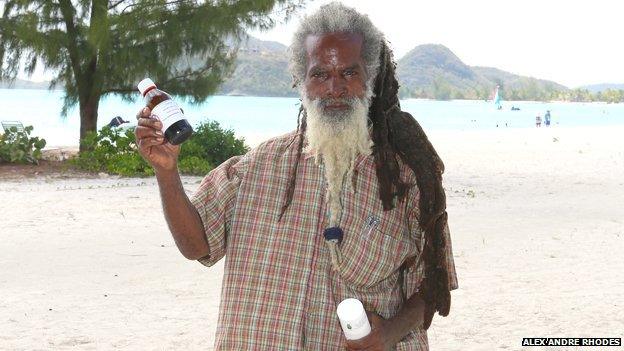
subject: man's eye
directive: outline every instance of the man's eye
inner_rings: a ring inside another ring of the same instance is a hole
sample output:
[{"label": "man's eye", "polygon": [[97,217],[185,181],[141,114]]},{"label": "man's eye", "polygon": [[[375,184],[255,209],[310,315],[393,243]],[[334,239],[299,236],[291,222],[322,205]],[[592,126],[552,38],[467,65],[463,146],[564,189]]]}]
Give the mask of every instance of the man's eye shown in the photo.
[{"label": "man's eye", "polygon": [[325,77],[326,74],[323,72],[314,72],[312,75],[313,78],[321,78]]},{"label": "man's eye", "polygon": [[349,71],[345,71],[344,74],[346,76],[353,76],[357,75],[357,72],[352,70],[347,70]]}]

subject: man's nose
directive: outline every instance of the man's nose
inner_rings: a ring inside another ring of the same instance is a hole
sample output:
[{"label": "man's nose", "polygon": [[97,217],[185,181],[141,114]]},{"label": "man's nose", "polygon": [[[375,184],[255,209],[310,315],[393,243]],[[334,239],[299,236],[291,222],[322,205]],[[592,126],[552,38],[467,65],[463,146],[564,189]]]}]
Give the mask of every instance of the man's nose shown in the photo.
[{"label": "man's nose", "polygon": [[338,98],[345,97],[347,92],[347,86],[345,80],[341,77],[329,77],[327,85],[328,83],[327,97],[334,98]]}]

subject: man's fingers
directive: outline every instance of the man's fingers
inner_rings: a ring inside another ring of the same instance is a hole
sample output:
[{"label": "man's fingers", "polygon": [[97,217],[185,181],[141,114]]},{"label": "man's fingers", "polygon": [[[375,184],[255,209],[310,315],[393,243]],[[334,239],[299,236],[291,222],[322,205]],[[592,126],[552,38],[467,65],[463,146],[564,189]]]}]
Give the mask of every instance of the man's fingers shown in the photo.
[{"label": "man's fingers", "polygon": [[156,129],[152,127],[140,125],[136,127],[135,133],[137,140],[143,139],[146,138],[163,138],[164,134],[158,129]]},{"label": "man's fingers", "polygon": [[[150,109],[147,107],[142,107],[144,108],[140,109],[136,116],[137,120],[140,118],[142,118],[144,113],[146,113],[146,111],[150,111],[150,113],[151,113]],[[149,117],[149,114],[148,114],[144,117]]]},{"label": "man's fingers", "polygon": [[137,143],[140,149],[142,149],[153,146],[161,145],[165,142],[163,137],[146,137],[148,138],[144,138],[140,139]]},{"label": "man's fingers", "polygon": [[136,116],[136,118],[137,120],[141,118],[149,118],[151,114],[151,110],[147,107],[145,107],[139,111]]},{"label": "man's fingers", "polygon": [[137,125],[140,126],[147,127],[158,130],[160,131],[162,127],[162,122],[155,118],[150,118],[142,117],[138,119]]},{"label": "man's fingers", "polygon": [[147,118],[149,118],[151,114],[151,109],[147,107],[144,107],[142,111],[142,117]]}]

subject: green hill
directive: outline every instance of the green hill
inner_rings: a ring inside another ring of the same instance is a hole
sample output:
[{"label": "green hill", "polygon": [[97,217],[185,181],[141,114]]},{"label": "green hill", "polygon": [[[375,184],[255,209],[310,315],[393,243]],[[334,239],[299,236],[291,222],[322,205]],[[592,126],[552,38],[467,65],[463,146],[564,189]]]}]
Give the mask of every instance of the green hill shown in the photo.
[{"label": "green hill", "polygon": [[540,100],[547,99],[555,92],[570,90],[564,86],[554,82],[516,75],[494,68],[487,67],[469,66],[465,64],[450,50],[443,45],[428,44],[417,46],[397,62],[397,73],[401,87],[401,97],[414,97],[444,99],[489,99],[496,86],[499,85],[504,98],[510,100]]},{"label": "green hill", "polygon": [[244,41],[239,47],[234,71],[230,77],[226,79],[219,90],[218,94],[225,95],[273,96],[298,96],[298,92],[292,88],[292,79],[288,69],[288,62],[287,47],[281,43],[269,41],[263,41],[249,36],[248,40]]},{"label": "green hill", "polygon": [[441,45],[428,44],[418,46],[409,52],[397,62],[397,74],[401,89],[401,96],[406,97],[416,97],[445,99],[466,98],[487,98],[491,89],[487,86],[491,83],[478,74],[469,66],[465,64],[453,53],[447,48]]}]

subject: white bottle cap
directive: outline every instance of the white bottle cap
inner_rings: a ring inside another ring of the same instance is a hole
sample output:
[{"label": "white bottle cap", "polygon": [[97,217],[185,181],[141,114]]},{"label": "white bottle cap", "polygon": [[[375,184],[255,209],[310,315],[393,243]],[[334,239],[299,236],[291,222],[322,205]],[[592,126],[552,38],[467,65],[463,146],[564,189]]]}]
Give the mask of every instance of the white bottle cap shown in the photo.
[{"label": "white bottle cap", "polygon": [[342,301],[337,308],[337,312],[346,340],[355,340],[360,339],[366,336],[370,333],[371,327],[362,303],[358,300],[353,298],[349,298]]},{"label": "white bottle cap", "polygon": [[137,86],[142,95],[145,95],[146,91],[150,88],[153,87],[155,88],[156,86],[154,82],[149,78],[146,78],[139,82]]}]

